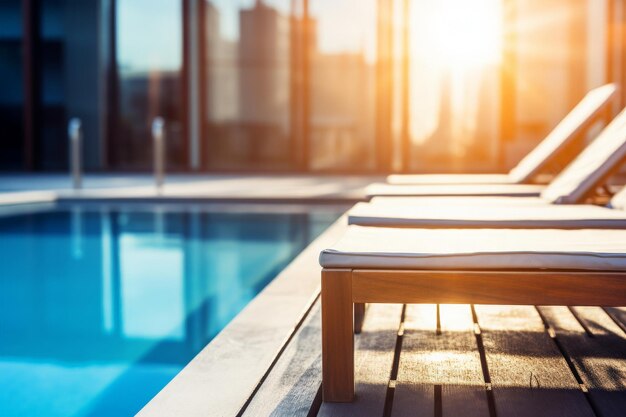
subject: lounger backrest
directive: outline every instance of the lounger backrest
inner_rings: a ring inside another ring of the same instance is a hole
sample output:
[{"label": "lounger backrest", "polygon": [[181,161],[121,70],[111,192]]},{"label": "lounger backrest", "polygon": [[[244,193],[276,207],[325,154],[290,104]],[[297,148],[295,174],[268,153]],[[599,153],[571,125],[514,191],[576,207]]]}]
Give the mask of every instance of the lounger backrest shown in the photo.
[{"label": "lounger backrest", "polygon": [[617,170],[626,158],[626,110],[624,108],[598,136],[595,140],[584,149],[582,153],[561,172],[541,193],[541,197],[551,203],[570,204],[582,202],[584,198],[593,193],[596,188],[609,176]]},{"label": "lounger backrest", "polygon": [[626,210],[626,186],[619,191],[619,192],[614,195],[610,202],[609,207],[616,209],[625,210]]},{"label": "lounger backrest", "polygon": [[584,97],[559,123],[548,135],[544,140],[521,160],[508,174],[513,181],[520,183],[528,182],[535,176],[551,161],[560,154],[565,147],[575,139],[577,135],[609,101],[616,91],[616,85],[608,84],[589,91]]}]

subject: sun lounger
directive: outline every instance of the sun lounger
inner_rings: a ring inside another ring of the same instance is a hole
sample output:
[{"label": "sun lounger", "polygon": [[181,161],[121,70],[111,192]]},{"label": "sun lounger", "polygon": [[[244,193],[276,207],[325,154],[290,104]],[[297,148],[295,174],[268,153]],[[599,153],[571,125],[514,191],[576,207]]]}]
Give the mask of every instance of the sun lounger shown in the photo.
[{"label": "sun lounger", "polygon": [[626,230],[486,229],[428,229],[349,226],[349,230],[337,244],[321,253],[322,277],[322,320],[323,400],[331,402],[348,402],[354,399],[354,343],[353,326],[354,304],[375,303],[447,303],[617,306],[626,304]]},{"label": "sun lounger", "polygon": [[[524,205],[504,204],[464,204],[461,198],[456,200],[458,204],[450,205],[448,200],[432,198],[425,202],[417,203],[410,201],[403,204],[375,203],[359,203],[348,212],[348,224],[383,227],[460,228],[570,228],[606,228],[611,229],[626,228],[626,211],[609,208],[616,206],[623,207],[626,200],[626,187],[616,195],[608,207],[589,205],[531,204]],[[509,198],[500,200],[513,202],[519,199]],[[521,199],[526,201],[531,199]]]},{"label": "sun lounger", "polygon": [[420,185],[433,184],[437,185],[450,184],[519,184],[537,182],[537,176],[542,173],[551,162],[563,157],[564,151],[576,137],[594,118],[610,100],[616,91],[616,85],[608,84],[590,91],[585,96],[561,121],[546,137],[542,142],[529,153],[507,174],[448,174],[390,175],[387,179],[388,184],[403,185],[409,184]]},{"label": "sun lounger", "polygon": [[377,196],[512,196],[523,197],[532,196],[539,197],[549,203],[577,203],[595,192],[596,188],[620,167],[621,163],[626,159],[626,110],[624,108],[598,136],[595,140],[591,143],[546,187],[525,184],[469,185],[419,185],[415,186],[403,185],[373,184],[367,188],[366,192],[370,197]]},{"label": "sun lounger", "polygon": [[492,184],[488,185],[468,184],[451,185],[453,184],[435,185],[395,185],[380,183],[376,183],[367,187],[365,192],[368,198],[375,196],[499,196],[522,197],[538,197],[545,188],[545,185],[521,184]]}]

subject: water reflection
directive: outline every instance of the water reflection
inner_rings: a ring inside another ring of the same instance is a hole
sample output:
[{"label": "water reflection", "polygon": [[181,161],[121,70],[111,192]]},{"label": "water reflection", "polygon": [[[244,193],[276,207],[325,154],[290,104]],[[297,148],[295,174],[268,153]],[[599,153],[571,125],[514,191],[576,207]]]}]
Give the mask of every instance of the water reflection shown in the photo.
[{"label": "water reflection", "polygon": [[337,216],[331,212],[312,212],[263,214],[215,212],[192,210],[186,212],[94,211],[78,209],[0,218],[0,263],[3,267],[0,283],[0,408],[0,415],[63,415],[132,415],[155,394],[209,341],[316,235]]}]

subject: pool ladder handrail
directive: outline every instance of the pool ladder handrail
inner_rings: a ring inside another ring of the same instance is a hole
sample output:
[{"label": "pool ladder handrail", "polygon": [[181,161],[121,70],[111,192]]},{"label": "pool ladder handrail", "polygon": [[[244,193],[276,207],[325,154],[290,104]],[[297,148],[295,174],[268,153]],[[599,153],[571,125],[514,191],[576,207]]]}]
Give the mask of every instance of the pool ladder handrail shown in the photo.
[{"label": "pool ladder handrail", "polygon": [[70,157],[70,168],[72,179],[73,189],[78,190],[82,188],[82,148],[83,136],[82,123],[81,119],[75,117],[70,119],[68,123],[68,133]]},{"label": "pool ladder handrail", "polygon": [[165,120],[161,117],[154,117],[151,128],[153,143],[153,156],[155,187],[160,192],[164,183],[165,171],[165,148],[164,150],[165,142]]}]

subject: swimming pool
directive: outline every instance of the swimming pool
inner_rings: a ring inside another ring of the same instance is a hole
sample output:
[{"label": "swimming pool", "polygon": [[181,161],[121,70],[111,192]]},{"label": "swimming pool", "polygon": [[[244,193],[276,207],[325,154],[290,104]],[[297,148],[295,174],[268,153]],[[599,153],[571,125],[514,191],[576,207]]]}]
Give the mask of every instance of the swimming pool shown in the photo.
[{"label": "swimming pool", "polygon": [[0,416],[118,416],[133,415],[176,375],[205,345],[311,241],[340,216],[341,209],[320,206],[303,207],[214,206],[139,208],[76,207],[0,216]]}]

